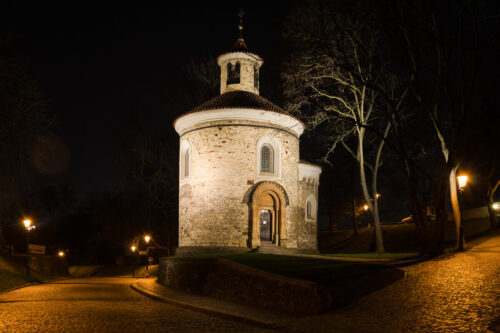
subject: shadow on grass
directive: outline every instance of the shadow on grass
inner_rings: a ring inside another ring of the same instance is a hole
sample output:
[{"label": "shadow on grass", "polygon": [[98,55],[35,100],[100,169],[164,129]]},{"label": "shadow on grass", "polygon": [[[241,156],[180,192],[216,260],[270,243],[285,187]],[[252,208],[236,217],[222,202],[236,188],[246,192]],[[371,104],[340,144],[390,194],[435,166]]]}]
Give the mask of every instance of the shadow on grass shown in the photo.
[{"label": "shadow on grass", "polygon": [[362,296],[384,287],[404,277],[404,272],[396,268],[377,263],[368,263],[352,261],[290,256],[255,253],[239,253],[237,254],[211,254],[177,257],[178,258],[218,258],[230,260],[241,264],[275,274],[318,283],[328,288],[334,301],[333,307],[342,306]]}]

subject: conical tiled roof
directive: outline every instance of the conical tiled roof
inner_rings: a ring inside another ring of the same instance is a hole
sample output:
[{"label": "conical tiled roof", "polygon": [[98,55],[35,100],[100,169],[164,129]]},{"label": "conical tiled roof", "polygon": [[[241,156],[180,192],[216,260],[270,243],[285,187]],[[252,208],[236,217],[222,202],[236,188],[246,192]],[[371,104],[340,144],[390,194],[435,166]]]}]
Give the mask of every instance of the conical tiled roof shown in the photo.
[{"label": "conical tiled roof", "polygon": [[245,91],[230,91],[220,95],[210,100],[191,110],[190,112],[197,112],[210,110],[227,109],[236,108],[265,110],[266,111],[270,111],[287,114],[287,112],[278,106],[272,103],[266,99],[256,94]]}]

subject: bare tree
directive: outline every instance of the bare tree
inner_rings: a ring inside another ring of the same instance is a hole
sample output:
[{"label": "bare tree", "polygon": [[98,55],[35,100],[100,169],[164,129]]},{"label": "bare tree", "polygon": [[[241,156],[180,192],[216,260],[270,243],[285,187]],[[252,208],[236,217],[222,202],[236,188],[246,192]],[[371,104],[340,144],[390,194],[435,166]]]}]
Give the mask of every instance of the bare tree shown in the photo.
[{"label": "bare tree", "polygon": [[[361,18],[338,15],[328,4],[316,4],[308,8],[308,15],[298,14],[291,18],[286,29],[286,36],[295,43],[295,51],[286,71],[282,75],[285,82],[285,95],[288,100],[287,109],[291,112],[299,115],[306,120],[311,131],[325,130],[329,132],[329,146],[323,158],[324,162],[329,163],[333,153],[339,145],[347,150],[359,165],[360,183],[365,202],[368,206],[373,218],[376,238],[376,252],[383,252],[384,248],[381,229],[378,202],[377,179],[379,167],[382,163],[382,151],[391,127],[390,122],[381,117],[378,102],[379,98],[378,93],[371,85],[378,84],[380,68],[374,69],[381,63],[376,63],[378,46],[377,33]],[[381,134],[381,138],[367,131],[367,127],[376,128]],[[369,170],[371,174],[371,185],[366,175]]]},{"label": "bare tree", "polygon": [[[410,198],[410,208],[421,243],[420,253],[433,255],[444,252],[444,228],[447,218],[447,196],[450,195],[457,228],[460,224],[460,213],[456,192],[456,173],[462,159],[464,142],[472,140],[464,135],[472,114],[481,106],[481,97],[491,95],[493,88],[482,86],[480,78],[491,76],[489,72],[480,73],[481,61],[492,49],[484,28],[486,24],[478,5],[468,2],[431,3],[417,0],[409,2],[397,1],[351,3],[340,1],[307,3],[307,14],[294,19],[289,35],[299,46],[299,57],[292,57],[291,66],[285,79],[294,105],[293,111],[300,110],[302,116],[309,117],[313,129],[330,129],[330,152],[340,144],[360,159],[360,166],[369,171],[366,160],[358,151],[367,144],[367,133],[373,135],[383,148],[383,142],[399,157],[405,174]],[[434,236],[431,241],[426,219],[425,206],[433,199],[437,217]],[[353,135],[358,139],[356,150],[346,144]],[[375,169],[379,163],[369,163]]]}]

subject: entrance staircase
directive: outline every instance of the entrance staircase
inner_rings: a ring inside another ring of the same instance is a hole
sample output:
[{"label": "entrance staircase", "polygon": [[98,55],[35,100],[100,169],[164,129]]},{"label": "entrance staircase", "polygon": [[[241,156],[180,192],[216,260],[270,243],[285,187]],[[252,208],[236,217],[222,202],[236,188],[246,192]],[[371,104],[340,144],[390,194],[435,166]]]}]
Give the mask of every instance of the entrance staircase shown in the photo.
[{"label": "entrance staircase", "polygon": [[291,253],[289,249],[277,246],[270,241],[265,241],[261,240],[257,251],[258,253],[262,253],[280,255],[290,255]]}]

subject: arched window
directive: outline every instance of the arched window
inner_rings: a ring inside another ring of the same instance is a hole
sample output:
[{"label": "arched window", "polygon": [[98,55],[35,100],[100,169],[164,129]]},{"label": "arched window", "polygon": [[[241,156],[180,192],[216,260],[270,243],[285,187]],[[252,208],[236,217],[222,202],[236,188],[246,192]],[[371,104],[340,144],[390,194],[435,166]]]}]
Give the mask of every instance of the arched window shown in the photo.
[{"label": "arched window", "polygon": [[256,66],[254,66],[254,88],[259,89],[259,68]]},{"label": "arched window", "polygon": [[235,84],[241,83],[240,82],[240,64],[241,63],[237,62],[233,65],[232,63],[227,63],[227,78],[226,85]]},{"label": "arched window", "polygon": [[179,160],[180,164],[179,167],[180,175],[180,179],[186,179],[190,177],[191,157],[191,147],[187,140],[186,142],[185,140],[181,142],[180,152],[180,156]]},{"label": "arched window", "polygon": [[184,168],[183,173],[184,171],[184,176],[185,178],[189,177],[190,159],[190,152],[189,148],[185,151],[184,156]]},{"label": "arched window", "polygon": [[267,144],[266,144],[262,146],[261,151],[261,171],[264,172],[274,173],[273,162],[273,158],[274,156],[273,151],[271,146]]},{"label": "arched window", "polygon": [[275,135],[267,134],[258,139],[255,152],[256,156],[256,168],[257,176],[277,178],[281,178],[280,159],[281,145],[279,139]]},{"label": "arched window", "polygon": [[310,194],[307,199],[305,203],[305,219],[308,220],[314,220],[316,219],[317,209],[317,203],[316,199],[314,195]]}]

